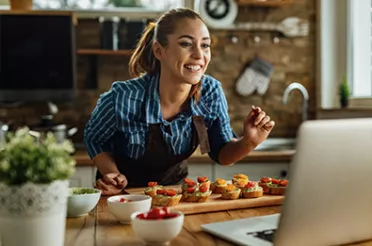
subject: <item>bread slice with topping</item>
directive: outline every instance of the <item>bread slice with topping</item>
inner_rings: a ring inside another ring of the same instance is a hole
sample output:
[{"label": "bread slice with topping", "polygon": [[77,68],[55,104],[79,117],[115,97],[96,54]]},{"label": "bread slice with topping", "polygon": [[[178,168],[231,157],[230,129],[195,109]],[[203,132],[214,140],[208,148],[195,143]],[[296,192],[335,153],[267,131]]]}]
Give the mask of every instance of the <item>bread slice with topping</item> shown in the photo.
[{"label": "bread slice with topping", "polygon": [[213,191],[209,190],[208,185],[207,183],[203,183],[199,186],[189,187],[187,191],[182,194],[182,201],[187,202],[203,202],[207,201]]},{"label": "bread slice with topping", "polygon": [[[278,180],[277,184],[271,185],[270,188],[270,194],[275,195],[284,195],[288,184],[288,180],[284,179],[285,180]],[[276,181],[275,182],[276,184]]]},{"label": "bread slice with topping", "polygon": [[150,196],[153,197],[156,195],[156,191],[163,188],[164,187],[160,185],[159,186],[157,182],[148,182],[148,187],[145,188],[144,192],[145,194]]},{"label": "bread slice with topping", "polygon": [[211,188],[212,193],[217,194],[221,194],[224,190],[224,189],[227,185],[227,181],[223,179],[219,178],[217,178],[215,182],[211,183],[210,190]]},{"label": "bread slice with topping", "polygon": [[221,198],[227,200],[234,200],[239,198],[240,196],[241,190],[234,185],[232,184],[228,184],[224,189],[224,190],[221,195]]},{"label": "bread slice with topping", "polygon": [[208,178],[207,176],[199,176],[197,179],[198,184],[199,186],[203,184],[205,184],[207,187],[209,191],[211,183],[211,182]]},{"label": "bread slice with topping", "polygon": [[259,183],[259,186],[263,188],[263,193],[265,194],[269,194],[270,192],[270,186],[272,183],[272,178],[268,177],[262,177]]},{"label": "bread slice with topping", "polygon": [[245,186],[243,190],[242,197],[247,198],[257,198],[263,196],[263,188],[259,186],[257,182],[251,181],[249,181]]},{"label": "bread slice with topping", "polygon": [[182,189],[182,193],[183,193],[187,192],[190,187],[196,187],[198,185],[197,182],[196,182],[193,180],[189,178],[185,178],[184,181],[184,182],[181,189]]},{"label": "bread slice with topping", "polygon": [[233,184],[238,188],[242,191],[241,192],[240,196],[242,196],[242,193],[246,184],[249,182],[248,179],[240,179],[236,180]]},{"label": "bread slice with topping", "polygon": [[173,206],[177,205],[180,201],[182,197],[182,194],[178,194],[177,191],[176,191],[172,189],[159,189],[155,192],[157,193],[152,199],[152,205],[155,206]]},{"label": "bread slice with topping", "polygon": [[243,174],[235,174],[232,179],[232,183],[234,183],[241,179],[246,180],[248,182],[249,180],[247,175]]}]

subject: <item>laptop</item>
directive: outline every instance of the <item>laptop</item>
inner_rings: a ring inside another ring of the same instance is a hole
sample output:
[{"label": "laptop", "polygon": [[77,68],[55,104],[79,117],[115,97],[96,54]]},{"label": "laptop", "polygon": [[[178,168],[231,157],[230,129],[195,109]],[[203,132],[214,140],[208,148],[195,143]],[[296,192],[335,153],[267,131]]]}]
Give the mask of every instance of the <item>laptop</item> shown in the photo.
[{"label": "laptop", "polygon": [[205,224],[201,226],[203,230],[238,245],[267,246],[273,245],[278,246],[315,246],[347,244],[372,239],[372,118],[360,118],[358,119],[318,120],[302,122],[297,135],[296,152],[290,164],[289,171],[289,183],[280,213],[235,220]]}]

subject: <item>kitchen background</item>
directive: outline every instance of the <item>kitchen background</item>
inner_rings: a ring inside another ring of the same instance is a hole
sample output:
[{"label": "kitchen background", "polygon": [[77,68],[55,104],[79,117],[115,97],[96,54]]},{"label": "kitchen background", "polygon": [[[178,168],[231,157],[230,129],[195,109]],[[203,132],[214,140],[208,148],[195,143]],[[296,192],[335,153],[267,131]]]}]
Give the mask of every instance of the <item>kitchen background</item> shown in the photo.
[{"label": "kitchen background", "polygon": [[[221,81],[228,101],[232,127],[239,134],[241,130],[242,121],[249,111],[252,105],[261,106],[277,124],[271,135],[273,137],[295,137],[297,129],[302,120],[302,95],[297,91],[292,92],[286,105],[282,103],[283,92],[290,83],[295,81],[304,85],[310,94],[308,113],[308,119],[314,118],[316,113],[316,42],[316,0],[296,0],[292,4],[275,7],[239,6],[238,21],[261,22],[271,22],[278,23],[288,17],[294,16],[309,21],[309,34],[304,37],[286,37],[279,32],[273,31],[250,31],[210,29],[214,42],[212,49],[212,61],[208,69],[207,73]],[[109,89],[114,81],[129,79],[128,67],[129,55],[124,54],[114,55],[86,54],[77,54],[77,82],[78,94],[75,103],[57,103],[58,111],[54,116],[55,123],[60,123],[78,127],[78,131],[72,138],[74,142],[79,143],[83,141],[83,129],[101,93]],[[272,64],[273,68],[268,89],[263,95],[255,94],[246,97],[240,96],[235,89],[235,84],[249,62],[257,56]],[[15,125],[23,124],[32,125],[40,122],[40,115],[47,114],[49,110],[46,104],[34,104],[21,105],[14,107],[0,107],[0,120]],[[101,30],[102,26],[98,19],[83,19],[77,20],[76,31],[76,49],[102,49]],[[124,33],[121,28],[119,34]]]}]

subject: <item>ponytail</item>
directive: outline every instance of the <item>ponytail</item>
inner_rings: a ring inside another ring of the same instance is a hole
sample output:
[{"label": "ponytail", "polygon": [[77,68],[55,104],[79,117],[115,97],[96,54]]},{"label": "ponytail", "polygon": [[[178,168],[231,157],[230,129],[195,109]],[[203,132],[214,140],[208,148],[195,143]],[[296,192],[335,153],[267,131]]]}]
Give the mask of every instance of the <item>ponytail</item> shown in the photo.
[{"label": "ponytail", "polygon": [[144,31],[142,36],[139,41],[130,59],[129,64],[129,71],[132,76],[137,77],[141,76],[141,74],[145,73],[154,74],[160,71],[160,66],[159,62],[155,57],[153,53],[153,49],[152,47],[154,36],[156,25],[156,23],[150,22]]}]

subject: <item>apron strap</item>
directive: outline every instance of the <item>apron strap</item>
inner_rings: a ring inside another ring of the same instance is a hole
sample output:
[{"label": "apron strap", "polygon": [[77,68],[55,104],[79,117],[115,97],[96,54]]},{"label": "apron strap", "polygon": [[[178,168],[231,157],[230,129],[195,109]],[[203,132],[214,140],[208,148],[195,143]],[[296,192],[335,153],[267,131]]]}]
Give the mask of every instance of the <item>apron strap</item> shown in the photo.
[{"label": "apron strap", "polygon": [[195,116],[194,114],[193,118],[193,122],[197,132],[200,146],[201,154],[209,153],[210,152],[210,148],[208,136],[207,129],[204,122],[204,118],[201,116]]}]

